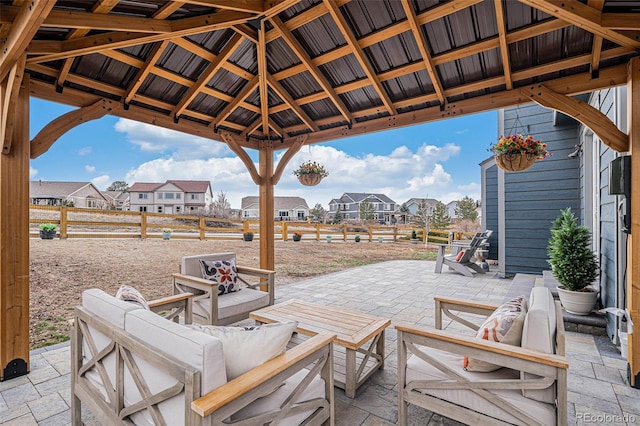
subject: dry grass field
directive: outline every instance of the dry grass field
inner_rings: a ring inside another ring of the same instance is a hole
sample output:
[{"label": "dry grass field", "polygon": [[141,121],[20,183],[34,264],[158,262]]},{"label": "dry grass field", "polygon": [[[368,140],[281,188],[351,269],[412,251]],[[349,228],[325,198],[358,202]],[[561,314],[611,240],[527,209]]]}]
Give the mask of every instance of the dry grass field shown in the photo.
[{"label": "dry grass field", "polygon": [[[128,284],[137,288],[148,300],[171,294],[170,273],[178,272],[181,256],[229,251],[237,253],[238,265],[259,266],[259,241],[245,242],[240,240],[226,241],[215,240],[211,241],[182,240],[174,238],[168,241],[157,239],[88,239],[48,240],[32,239],[30,249],[30,345],[32,349],[68,340],[69,325],[68,320],[72,318],[73,307],[79,303],[82,291],[89,288],[100,288],[114,295],[121,284]],[[397,259],[435,259],[435,250],[407,243],[347,242],[335,241],[331,243],[304,240],[300,242],[277,241],[275,245],[276,271],[276,285],[281,286],[303,279],[366,264]]]}]

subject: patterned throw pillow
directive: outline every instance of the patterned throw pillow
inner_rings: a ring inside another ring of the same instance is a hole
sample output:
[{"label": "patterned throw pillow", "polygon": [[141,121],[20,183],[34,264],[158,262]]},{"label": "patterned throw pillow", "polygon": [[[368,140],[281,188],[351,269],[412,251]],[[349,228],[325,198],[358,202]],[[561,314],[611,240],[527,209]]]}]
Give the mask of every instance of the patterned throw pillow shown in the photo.
[{"label": "patterned throw pillow", "polygon": [[128,302],[140,305],[142,307],[147,310],[151,310],[146,300],[142,294],[138,290],[131,286],[127,285],[121,285],[117,292],[115,296],[118,299]]},{"label": "patterned throw pillow", "polygon": [[[527,311],[527,302],[524,296],[519,296],[499,306],[485,321],[478,330],[475,337],[481,339],[508,344],[515,346],[520,346],[521,342],[523,326]],[[490,372],[502,368],[502,366],[483,361],[470,358],[464,356],[464,367],[466,371],[485,372]]]},{"label": "patterned throw pillow", "polygon": [[287,322],[267,324],[253,327],[231,326],[227,327],[221,326],[202,325],[194,323],[189,326],[193,329],[216,337],[222,341],[227,377],[229,381],[283,353],[293,333],[297,327],[298,322]]},{"label": "patterned throw pillow", "polygon": [[240,289],[237,283],[237,270],[235,264],[235,260],[231,259],[229,260],[200,260],[203,280],[204,279],[212,280],[218,282],[218,295],[239,291]]}]

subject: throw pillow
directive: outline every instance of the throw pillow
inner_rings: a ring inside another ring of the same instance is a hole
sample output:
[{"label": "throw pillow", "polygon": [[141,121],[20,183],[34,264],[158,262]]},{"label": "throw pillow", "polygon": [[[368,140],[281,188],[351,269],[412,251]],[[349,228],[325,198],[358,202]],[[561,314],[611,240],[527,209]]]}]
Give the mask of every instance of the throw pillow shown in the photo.
[{"label": "throw pillow", "polygon": [[115,296],[118,299],[128,302],[140,305],[142,307],[147,310],[151,310],[146,300],[142,294],[138,290],[131,286],[127,285],[121,285],[117,292]]},{"label": "throw pillow", "polygon": [[252,327],[231,327],[191,324],[191,328],[216,337],[222,341],[225,364],[228,380],[231,380],[283,353],[298,324],[297,322],[285,322],[268,324]]},{"label": "throw pillow", "polygon": [[218,282],[218,295],[239,291],[240,289],[237,283],[237,271],[234,259],[228,260],[200,260],[202,274],[202,278]]},{"label": "throw pillow", "polygon": [[457,261],[455,262],[459,262],[460,260],[463,256],[465,252],[465,250],[461,250],[457,255],[455,260]]},{"label": "throw pillow", "polygon": [[[478,330],[475,337],[481,339],[508,344],[515,346],[520,346],[521,342],[523,326],[527,310],[527,302],[524,296],[519,296],[499,306],[485,321]],[[479,360],[473,359],[468,357],[464,357],[464,367],[466,371],[485,372],[491,372],[503,367],[502,366]]]}]

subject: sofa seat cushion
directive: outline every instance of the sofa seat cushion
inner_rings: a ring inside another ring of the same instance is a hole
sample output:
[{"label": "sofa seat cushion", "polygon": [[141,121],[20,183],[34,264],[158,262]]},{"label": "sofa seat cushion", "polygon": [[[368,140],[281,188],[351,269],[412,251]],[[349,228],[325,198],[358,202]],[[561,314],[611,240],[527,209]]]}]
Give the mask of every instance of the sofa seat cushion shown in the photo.
[{"label": "sofa seat cushion", "polygon": [[[128,313],[125,319],[125,330],[145,343],[146,347],[171,354],[173,358],[180,361],[197,370],[201,373],[201,391],[203,395],[221,386],[227,382],[222,343],[215,337],[198,332],[187,327],[165,319],[154,313],[144,310],[138,310]],[[176,380],[154,365],[139,356],[133,356],[151,392],[155,394],[176,384]],[[184,424],[185,414],[184,392],[157,405],[170,426]],[[128,370],[125,373],[124,392],[125,406],[129,406],[141,400],[141,396]],[[152,419],[145,409],[134,416],[136,424],[153,424]]]},{"label": "sofa seat cushion", "polygon": [[[431,389],[428,385],[423,389],[418,389],[421,393],[433,396],[512,424],[521,425],[525,424],[510,413],[495,406],[481,397],[469,390]],[[520,376],[518,371],[504,368],[491,372],[474,372],[463,370],[463,356],[422,346],[419,348],[444,364],[457,374],[471,381],[481,381],[501,379],[516,379]],[[524,397],[520,390],[497,390],[492,392],[531,415],[546,425],[555,425],[555,406]],[[412,354],[407,361],[406,376],[406,382],[417,381],[446,381],[450,380],[443,372]]]},{"label": "sofa seat cushion", "polygon": [[[275,391],[268,395],[258,399],[232,416],[231,419],[235,421],[241,420],[274,410],[279,410],[279,408],[308,373],[308,370],[302,369],[286,380],[282,386],[278,387]],[[296,404],[318,398],[325,399],[325,382],[321,377],[315,376],[309,385],[299,396],[296,400]],[[291,426],[301,424],[308,416],[312,414],[313,410],[309,410],[298,414],[287,417],[278,422],[278,426]]]},{"label": "sofa seat cushion", "polygon": [[[218,296],[218,318],[222,319],[253,311],[269,305],[269,293],[247,288],[243,288],[242,291],[229,293]],[[207,318],[210,307],[210,301],[208,298],[197,301],[193,304],[193,313]]]},{"label": "sofa seat cushion", "polygon": [[[534,287],[530,293],[529,302],[529,309],[524,322],[521,347],[549,354],[555,354],[555,349],[556,332],[557,324],[556,317],[555,302],[550,290],[545,287]],[[556,396],[556,386],[554,384],[547,388],[539,390],[526,390],[522,392],[526,397],[543,402],[554,403]],[[537,377],[529,373],[522,372],[522,377],[527,379]]]}]

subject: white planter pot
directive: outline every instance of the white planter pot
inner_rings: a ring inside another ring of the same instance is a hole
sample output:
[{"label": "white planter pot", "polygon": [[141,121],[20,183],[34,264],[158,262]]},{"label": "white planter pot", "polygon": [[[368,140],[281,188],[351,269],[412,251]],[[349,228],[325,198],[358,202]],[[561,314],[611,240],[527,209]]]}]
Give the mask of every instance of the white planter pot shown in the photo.
[{"label": "white planter pot", "polygon": [[591,291],[570,291],[559,285],[557,288],[560,300],[565,310],[570,313],[577,315],[588,315],[594,308],[598,299],[598,292],[594,289],[590,287],[586,287]]}]

